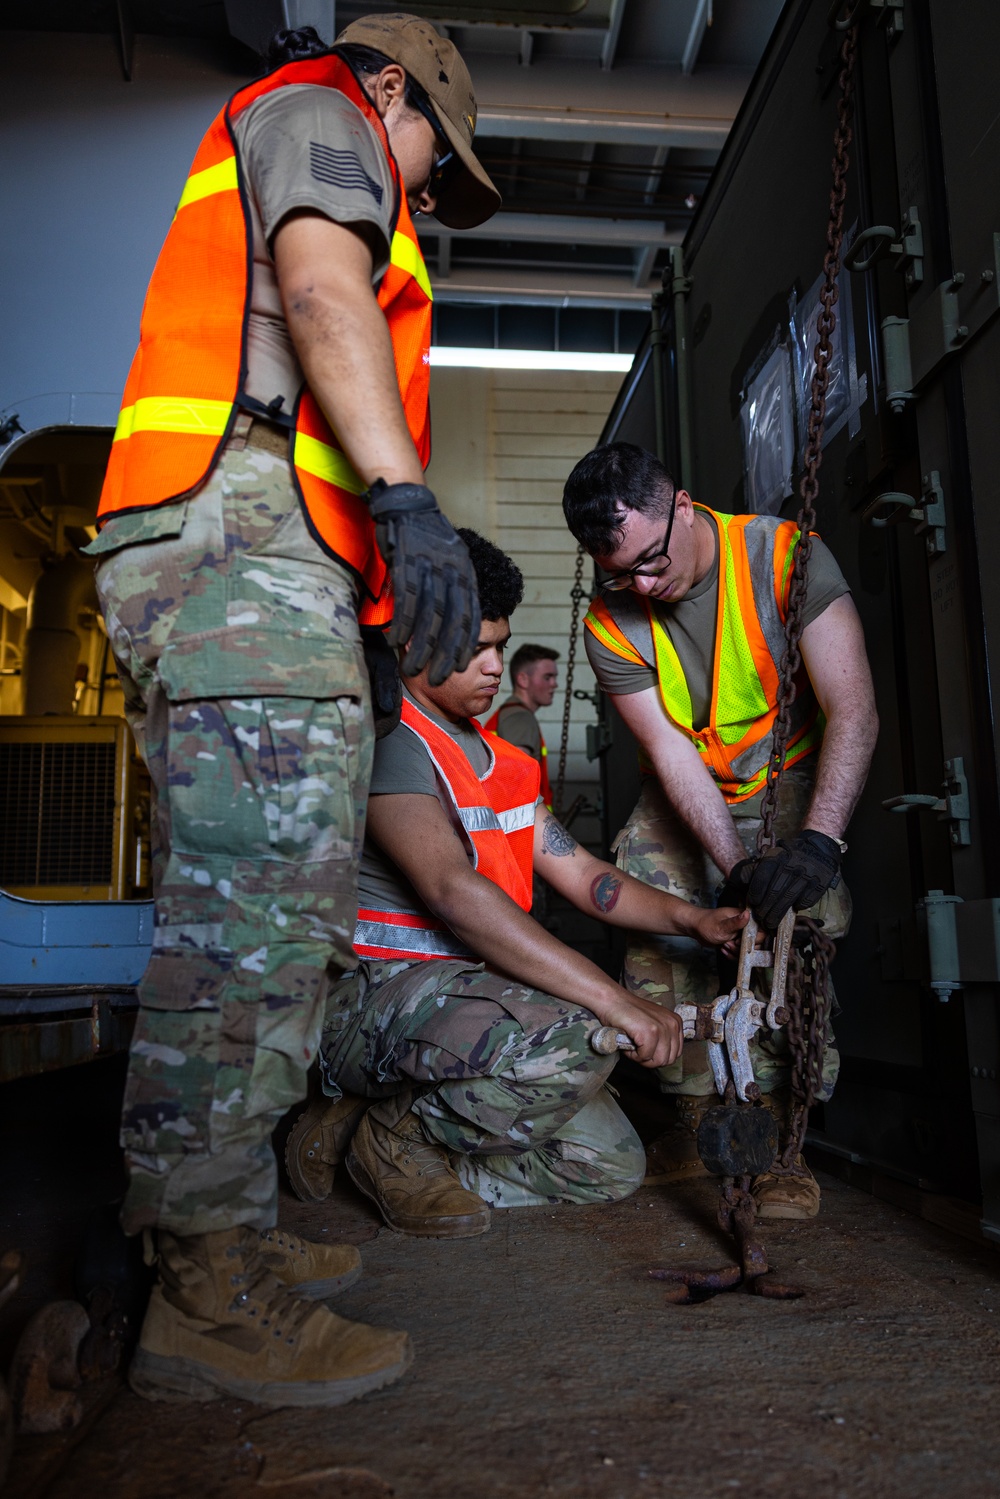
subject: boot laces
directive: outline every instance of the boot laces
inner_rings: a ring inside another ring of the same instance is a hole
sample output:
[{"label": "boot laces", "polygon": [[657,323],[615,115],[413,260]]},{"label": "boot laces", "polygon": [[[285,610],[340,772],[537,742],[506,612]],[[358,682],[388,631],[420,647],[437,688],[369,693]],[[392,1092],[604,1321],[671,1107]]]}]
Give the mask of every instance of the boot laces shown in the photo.
[{"label": "boot laces", "polygon": [[304,1324],[317,1308],[317,1303],[297,1298],[277,1280],[261,1259],[256,1243],[245,1242],[238,1252],[243,1267],[231,1276],[234,1294],[231,1310],[241,1311],[274,1337],[285,1337],[288,1343],[294,1342]]},{"label": "boot laces", "polygon": [[424,1138],[409,1136],[403,1138],[403,1152],[406,1165],[414,1167],[420,1176],[429,1177],[447,1176],[451,1174],[450,1167],[442,1155],[441,1149]]}]

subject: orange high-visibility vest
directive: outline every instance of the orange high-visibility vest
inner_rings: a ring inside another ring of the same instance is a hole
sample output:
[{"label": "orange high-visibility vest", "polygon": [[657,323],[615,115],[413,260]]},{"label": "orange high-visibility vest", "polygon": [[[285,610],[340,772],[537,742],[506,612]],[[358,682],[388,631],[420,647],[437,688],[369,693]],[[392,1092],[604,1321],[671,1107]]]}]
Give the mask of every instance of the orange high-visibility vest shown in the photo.
[{"label": "orange high-visibility vest", "polygon": [[[544,805],[552,811],[552,790],[547,767],[548,751],[544,738],[539,730],[540,750],[540,792]],[[500,717],[505,710],[511,707],[519,707],[523,709],[524,705],[516,698],[510,698],[495,711],[482,727],[485,733],[500,737],[499,728]]]},{"label": "orange high-visibility vest", "polygon": [[[693,742],[728,803],[742,801],[756,794],[765,783],[777,703],[780,664],[785,648],[785,632],[794,545],[798,534],[796,523],[755,515],[728,516],[695,506],[716,525],[719,536],[719,583],[710,716],[708,725],[695,729],[690,694],[678,654],[651,598],[629,591],[627,598],[642,597],[645,617],[615,617],[615,600],[627,595],[609,592],[593,600],[584,624],[603,645],[624,659],[639,665],[655,664],[662,703],[670,720]],[[799,672],[785,765],[791,765],[813,751],[821,741],[823,722],[804,667]]]},{"label": "orange high-visibility vest", "polygon": [[[210,126],[196,154],[171,227],[154,270],[143,309],[139,347],[129,372],[98,512],[98,520],[182,499],[198,490],[215,465],[240,408],[282,421],[245,394],[247,320],[252,270],[252,241],[245,175],[232,130],[233,121],[255,100],[285,85],[314,84],[337,89],[365,115],[387,155],[395,188],[391,262],[376,293],[392,338],[400,394],[409,430],[423,467],[431,456],[428,401],[431,288],[399,174],[382,121],[347,63],[332,55],[288,64],[237,91]],[[391,588],[358,477],[310,391],[303,386],[289,419],[289,459],[310,530],[321,547],[355,572],[367,597],[360,613],[364,624],[386,624],[392,615]]]},{"label": "orange high-visibility vest", "polygon": [[[446,731],[404,696],[401,722],[420,739],[453,805],[473,850],[473,868],[500,888],[526,912],[532,905],[534,820],[539,786],[539,765],[530,755],[485,732],[473,721],[490,751],[490,765],[482,777],[478,777],[464,752]],[[434,958],[476,958],[467,947],[430,913],[401,913],[360,907],[354,939],[354,949],[361,958],[423,960]]]}]

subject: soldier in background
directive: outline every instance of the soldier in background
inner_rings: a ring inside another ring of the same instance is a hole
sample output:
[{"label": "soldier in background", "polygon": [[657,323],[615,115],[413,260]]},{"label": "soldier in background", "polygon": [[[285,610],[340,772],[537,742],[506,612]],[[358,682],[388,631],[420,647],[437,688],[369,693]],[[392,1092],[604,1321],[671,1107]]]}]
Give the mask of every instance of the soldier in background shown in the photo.
[{"label": "soldier in background", "polygon": [[558,682],[558,669],[555,664],[560,654],[553,648],[526,642],[515,651],[510,662],[510,679],[513,689],[512,694],[483,725],[485,732],[492,733],[522,749],[539,763],[541,775],[541,795],[545,805],[552,810],[552,792],[548,771],[548,752],[536,715],[538,708],[551,705]]}]

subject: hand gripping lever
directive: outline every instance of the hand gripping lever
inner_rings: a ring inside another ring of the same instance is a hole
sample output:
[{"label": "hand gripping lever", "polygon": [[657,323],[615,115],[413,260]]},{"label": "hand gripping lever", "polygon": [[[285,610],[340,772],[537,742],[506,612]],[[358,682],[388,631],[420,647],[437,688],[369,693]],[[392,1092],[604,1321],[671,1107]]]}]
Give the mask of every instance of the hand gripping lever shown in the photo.
[{"label": "hand gripping lever", "polygon": [[[760,1089],[754,1078],[750,1054],[750,1041],[763,1024],[774,1030],[785,1025],[789,1017],[785,1001],[789,956],[795,919],[795,911],[789,911],[780,923],[772,946],[758,946],[760,930],[752,914],[743,933],[736,986],[729,993],[717,997],[711,1005],[679,1004],[675,1010],[682,1023],[684,1040],[705,1040],[718,1095],[724,1096],[731,1080],[739,1100],[752,1103],[760,1097]],[[590,1044],[598,1054],[608,1055],[617,1050],[633,1050],[633,1040],[613,1026],[603,1026],[591,1033]],[[753,968],[774,968],[769,997],[760,999],[751,992]]]}]

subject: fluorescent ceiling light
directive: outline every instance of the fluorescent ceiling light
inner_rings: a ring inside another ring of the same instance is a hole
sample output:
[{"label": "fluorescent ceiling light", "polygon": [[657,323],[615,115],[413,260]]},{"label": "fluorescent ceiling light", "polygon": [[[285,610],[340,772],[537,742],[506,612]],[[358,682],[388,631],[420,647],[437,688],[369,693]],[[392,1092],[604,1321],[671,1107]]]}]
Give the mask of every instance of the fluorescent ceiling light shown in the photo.
[{"label": "fluorescent ceiling light", "polygon": [[430,347],[430,362],[433,367],[469,367],[497,369],[626,373],[631,367],[634,359],[631,354],[586,353],[437,346]]}]

